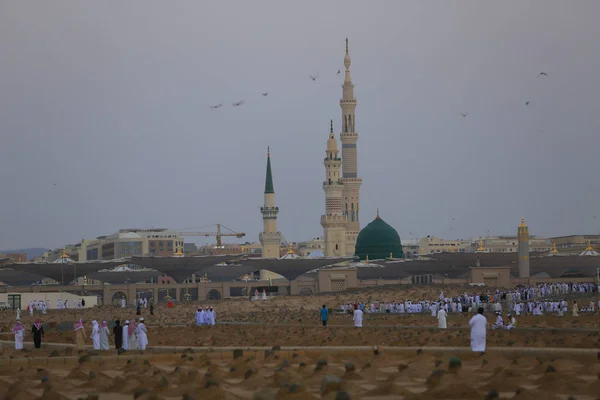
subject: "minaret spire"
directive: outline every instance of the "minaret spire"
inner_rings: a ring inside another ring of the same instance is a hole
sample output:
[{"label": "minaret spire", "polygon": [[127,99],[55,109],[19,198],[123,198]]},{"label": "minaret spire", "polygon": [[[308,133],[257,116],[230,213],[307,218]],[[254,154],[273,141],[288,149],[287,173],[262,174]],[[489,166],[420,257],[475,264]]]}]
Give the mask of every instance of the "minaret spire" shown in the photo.
[{"label": "minaret spire", "polygon": [[263,218],[263,231],[259,235],[259,239],[262,245],[263,257],[270,258],[280,258],[280,246],[282,235],[277,229],[276,222],[279,209],[275,204],[275,196],[270,157],[270,147],[268,147],[267,158],[267,163],[264,196],[264,206],[260,208]]},{"label": "minaret spire", "polygon": [[272,174],[270,158],[270,147],[268,147],[267,160],[266,178],[265,183],[265,189],[264,194],[270,193],[274,193],[274,188]]}]

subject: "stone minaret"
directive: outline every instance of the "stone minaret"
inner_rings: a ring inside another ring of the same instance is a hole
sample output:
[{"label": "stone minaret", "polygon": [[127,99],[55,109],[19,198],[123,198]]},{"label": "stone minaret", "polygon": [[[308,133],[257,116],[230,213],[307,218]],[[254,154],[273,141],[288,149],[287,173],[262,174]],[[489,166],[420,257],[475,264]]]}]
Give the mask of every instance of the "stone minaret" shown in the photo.
[{"label": "stone minaret", "polygon": [[264,226],[263,231],[259,235],[259,239],[262,246],[262,256],[266,258],[280,258],[280,245],[282,238],[282,233],[277,231],[276,221],[279,210],[279,208],[275,206],[275,197],[270,158],[270,149],[268,149],[267,160],[267,165],[264,198],[264,206],[260,208],[263,216],[263,222]]},{"label": "stone minaret", "polygon": [[342,202],[342,210],[348,221],[346,228],[346,251],[347,255],[353,255],[358,234],[360,230],[359,213],[360,209],[359,202],[359,191],[362,183],[362,179],[358,177],[357,156],[357,145],[358,135],[355,131],[355,109],[357,104],[354,94],[350,71],[351,59],[349,55],[348,40],[346,37],[346,52],[344,60],[345,70],[345,77],[343,87],[343,94],[340,104],[342,111],[342,132],[340,136],[342,144],[342,181],[343,185]]},{"label": "stone minaret", "polygon": [[521,223],[518,227],[518,254],[519,258],[518,260],[519,278],[530,278],[529,255],[529,233],[528,226],[526,225],[523,216]]},{"label": "stone minaret", "polygon": [[336,256],[346,256],[347,252],[346,247],[346,233],[347,217],[343,214],[342,207],[342,199],[343,187],[341,179],[340,170],[342,162],[340,158],[336,140],[333,131],[333,122],[330,120],[330,131],[324,163],[326,174],[323,186],[326,198],[325,214],[321,216],[321,224],[324,230],[325,255],[329,257]]}]

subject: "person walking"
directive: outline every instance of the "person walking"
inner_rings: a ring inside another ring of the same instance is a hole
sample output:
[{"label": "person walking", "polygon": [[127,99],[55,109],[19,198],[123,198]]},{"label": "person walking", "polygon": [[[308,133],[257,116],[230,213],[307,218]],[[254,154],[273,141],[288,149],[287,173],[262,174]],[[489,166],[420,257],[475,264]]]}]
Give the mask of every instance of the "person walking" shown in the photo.
[{"label": "person walking", "polygon": [[41,348],[41,342],[44,335],[44,332],[43,327],[40,320],[36,318],[36,320],[32,327],[32,331],[34,343],[35,348]]},{"label": "person walking", "polygon": [[123,341],[123,328],[120,324],[120,320],[116,320],[115,323],[116,324],[113,330],[114,337],[115,347],[118,350],[122,348]]},{"label": "person walking", "polygon": [[323,305],[321,310],[320,311],[320,316],[322,324],[325,328],[327,326],[328,316],[328,310],[326,307],[326,305]]}]

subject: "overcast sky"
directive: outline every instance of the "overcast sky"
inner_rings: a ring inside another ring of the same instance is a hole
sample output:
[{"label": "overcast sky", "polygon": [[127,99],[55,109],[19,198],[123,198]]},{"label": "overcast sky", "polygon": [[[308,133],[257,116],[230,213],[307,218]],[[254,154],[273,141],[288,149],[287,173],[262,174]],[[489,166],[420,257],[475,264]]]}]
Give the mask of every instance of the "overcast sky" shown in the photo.
[{"label": "overcast sky", "polygon": [[[340,100],[345,36],[349,37],[356,99],[359,176],[363,178],[360,216],[363,227],[375,217],[378,206],[383,219],[396,228],[403,239],[427,235],[458,239],[490,234],[515,234],[522,215],[535,235],[561,235],[600,232],[599,198],[600,88],[600,2],[596,0],[560,1],[316,1],[247,0],[231,1],[34,1],[0,1],[0,248],[56,247],[128,228],[165,227],[179,229],[221,223],[257,241],[260,232],[267,146],[271,146],[276,201],[280,209],[278,227],[289,241],[307,240],[322,235],[319,219],[324,210],[323,159],[331,118],[338,133],[341,119]],[[241,99],[246,103],[236,108],[230,104]],[[215,111],[208,106],[221,103],[225,106]]]}]

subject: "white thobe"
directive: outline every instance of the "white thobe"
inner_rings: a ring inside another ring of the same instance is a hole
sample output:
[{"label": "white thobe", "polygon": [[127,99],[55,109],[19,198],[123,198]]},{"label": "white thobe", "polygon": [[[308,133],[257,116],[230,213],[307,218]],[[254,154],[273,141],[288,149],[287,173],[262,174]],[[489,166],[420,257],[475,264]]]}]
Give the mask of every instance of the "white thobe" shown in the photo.
[{"label": "white thobe", "polygon": [[122,308],[126,308],[126,301],[127,300],[123,299],[121,301],[121,306]]},{"label": "white thobe", "polygon": [[431,316],[434,316],[435,317],[437,312],[437,308],[435,304],[432,304],[429,308],[431,312]]},{"label": "white thobe", "polygon": [[469,322],[471,329],[470,338],[472,351],[481,352],[485,352],[486,343],[486,339],[487,319],[481,314],[477,314],[473,316]]},{"label": "white thobe", "polygon": [[147,331],[146,326],[142,323],[141,323],[137,326],[138,340],[138,345],[140,350],[145,350],[148,344]]},{"label": "white thobe", "polygon": [[129,333],[128,332],[128,325],[124,325],[123,327],[122,340],[122,347],[124,350],[128,350],[129,349],[128,344]]},{"label": "white thobe", "polygon": [[362,327],[363,316],[363,312],[359,309],[358,309],[354,311],[353,319],[355,328],[356,327]]},{"label": "white thobe", "polygon": [[203,318],[202,317],[202,311],[197,311],[195,315],[195,321],[197,326],[200,326],[202,323]]},{"label": "white thobe", "polygon": [[23,349],[24,333],[24,329],[22,329],[16,332],[15,333],[15,349],[17,350],[21,350]]},{"label": "white thobe", "polygon": [[210,311],[209,309],[209,324],[211,325],[215,325],[216,315],[215,311],[214,310]]},{"label": "white thobe", "polygon": [[446,318],[447,314],[445,310],[443,309],[442,309],[438,312],[437,316],[438,322],[438,328],[442,329],[446,329],[447,327],[447,322]]},{"label": "white thobe", "polygon": [[99,350],[100,348],[100,337],[98,323],[94,324],[93,329],[91,334],[91,338],[93,342],[93,346],[95,350]]}]

